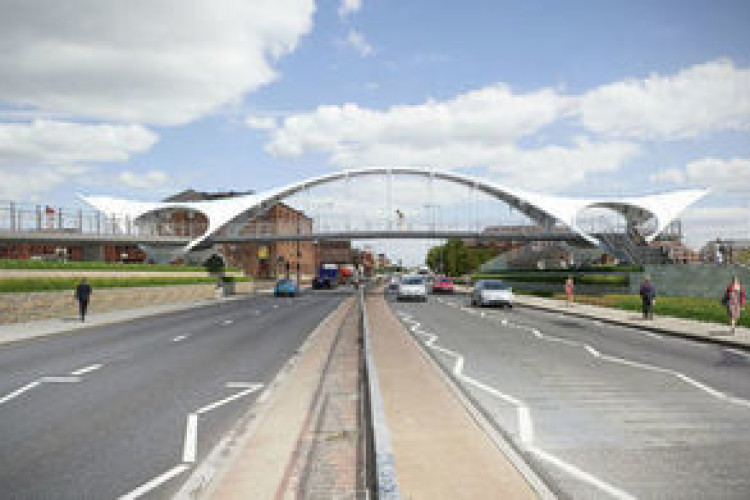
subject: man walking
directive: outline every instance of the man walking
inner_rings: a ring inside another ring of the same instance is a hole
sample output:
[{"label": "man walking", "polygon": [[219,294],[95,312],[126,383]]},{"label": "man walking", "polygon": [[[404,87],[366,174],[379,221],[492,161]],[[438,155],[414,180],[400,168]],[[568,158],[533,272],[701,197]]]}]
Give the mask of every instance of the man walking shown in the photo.
[{"label": "man walking", "polygon": [[653,306],[655,302],[656,292],[654,287],[650,280],[649,275],[646,275],[640,289],[640,294],[642,299],[643,315],[644,319],[653,320]]},{"label": "man walking", "polygon": [[80,317],[82,322],[85,321],[85,317],[92,292],[92,288],[88,283],[86,278],[82,278],[81,282],[77,286],[75,292],[75,299],[78,300]]}]

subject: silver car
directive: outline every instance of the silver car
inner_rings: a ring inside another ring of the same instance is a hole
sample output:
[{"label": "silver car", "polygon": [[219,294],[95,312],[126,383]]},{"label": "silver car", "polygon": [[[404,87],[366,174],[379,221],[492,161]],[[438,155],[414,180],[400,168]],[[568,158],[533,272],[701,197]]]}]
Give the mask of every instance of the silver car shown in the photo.
[{"label": "silver car", "polygon": [[418,276],[406,276],[401,279],[397,292],[397,300],[415,300],[425,302],[427,301],[427,286],[424,277]]},{"label": "silver car", "polygon": [[479,280],[474,286],[471,296],[471,305],[476,306],[490,306],[495,305],[512,308],[514,299],[512,289],[505,284],[502,280]]}]

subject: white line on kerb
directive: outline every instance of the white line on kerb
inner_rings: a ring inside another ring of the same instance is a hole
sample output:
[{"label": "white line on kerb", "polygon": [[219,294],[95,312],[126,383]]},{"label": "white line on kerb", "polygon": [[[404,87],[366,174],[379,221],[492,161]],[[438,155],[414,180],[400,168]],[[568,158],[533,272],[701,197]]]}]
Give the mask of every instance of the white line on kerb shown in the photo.
[{"label": "white line on kerb", "polygon": [[101,364],[94,364],[86,367],[81,368],[72,372],[71,371],[71,375],[78,376],[100,369],[103,365]]},{"label": "white line on kerb", "polygon": [[606,492],[615,498],[622,500],[635,500],[635,497],[624,491],[611,485],[588,473],[536,447],[529,447],[528,450],[535,454],[540,458],[549,462],[573,476],[574,476],[597,487]]},{"label": "white line on kerb", "polygon": [[129,493],[120,497],[119,500],[134,500],[138,498],[185,471],[190,467],[184,464],[181,464],[177,466],[137,488]]}]

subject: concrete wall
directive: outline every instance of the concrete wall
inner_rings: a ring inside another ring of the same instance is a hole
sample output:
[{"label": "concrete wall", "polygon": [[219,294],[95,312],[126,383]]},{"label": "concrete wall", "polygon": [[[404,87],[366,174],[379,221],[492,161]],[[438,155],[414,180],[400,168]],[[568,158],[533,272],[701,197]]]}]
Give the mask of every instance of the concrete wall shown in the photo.
[{"label": "concrete wall", "polygon": [[[191,302],[215,298],[217,289],[214,284],[195,284],[174,286],[96,289],[90,302],[89,313],[129,309],[164,304]],[[8,293],[0,294],[0,324],[17,323],[43,319],[56,318],[73,319],[77,318],[77,303],[73,297],[73,291],[62,291],[19,293]],[[254,288],[252,282],[235,283],[235,293],[251,293]]]},{"label": "concrete wall", "polygon": [[690,264],[684,265],[646,266],[644,273],[631,273],[630,288],[630,293],[637,294],[644,275],[648,273],[659,295],[686,296],[712,298],[720,300],[732,276],[736,274],[746,290],[750,290],[750,269],[738,266],[718,266],[711,264]]}]

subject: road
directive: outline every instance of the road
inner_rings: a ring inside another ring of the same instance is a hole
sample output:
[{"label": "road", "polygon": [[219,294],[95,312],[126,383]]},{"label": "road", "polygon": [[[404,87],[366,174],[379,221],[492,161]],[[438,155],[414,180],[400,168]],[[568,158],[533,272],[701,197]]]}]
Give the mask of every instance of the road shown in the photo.
[{"label": "road", "polygon": [[750,358],[747,352],[693,342],[629,328],[518,307],[511,310],[470,308],[466,296],[431,297],[427,304],[392,302],[392,306],[404,323],[495,422],[563,498],[646,498],[661,499],[750,498]]},{"label": "road", "polygon": [[168,498],[245,412],[309,334],[340,302],[347,292],[309,292],[291,300],[259,296],[142,319],[0,347],[0,490],[4,499],[111,499],[144,494],[149,498]]}]

